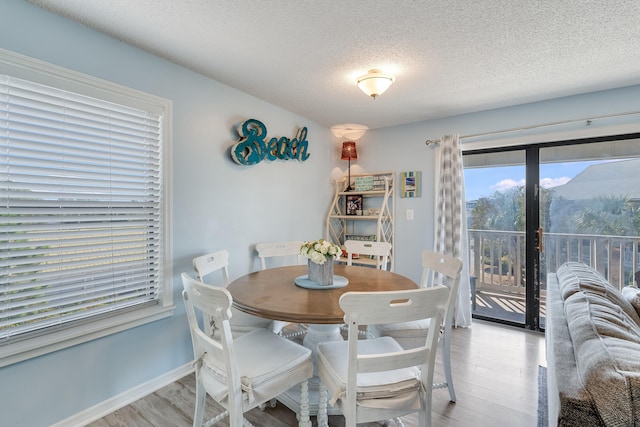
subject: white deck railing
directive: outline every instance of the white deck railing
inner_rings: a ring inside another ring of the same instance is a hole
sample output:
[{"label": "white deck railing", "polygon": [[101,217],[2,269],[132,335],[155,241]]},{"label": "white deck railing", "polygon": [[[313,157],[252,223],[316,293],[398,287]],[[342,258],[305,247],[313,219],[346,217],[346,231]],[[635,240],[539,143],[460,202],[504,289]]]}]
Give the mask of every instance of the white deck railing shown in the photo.
[{"label": "white deck railing", "polygon": [[[553,272],[566,261],[577,261],[585,263],[598,271],[612,284],[620,289],[636,280],[634,275],[639,271],[640,257],[639,253],[640,237],[553,233],[543,233],[543,251],[541,259],[541,291],[546,290],[546,271]],[[494,231],[473,229],[468,231],[469,241],[470,274],[476,278],[476,289],[492,290],[501,292],[524,293],[525,277],[525,232]]]}]

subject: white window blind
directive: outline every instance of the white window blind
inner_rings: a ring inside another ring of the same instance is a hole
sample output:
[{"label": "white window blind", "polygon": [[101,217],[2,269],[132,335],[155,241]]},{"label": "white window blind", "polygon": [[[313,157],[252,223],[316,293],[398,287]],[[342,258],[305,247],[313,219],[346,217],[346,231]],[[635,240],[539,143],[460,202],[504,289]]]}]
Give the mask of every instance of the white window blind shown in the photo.
[{"label": "white window blind", "polygon": [[161,115],[0,74],[0,346],[16,339],[76,323],[158,303],[162,268],[161,185]]}]

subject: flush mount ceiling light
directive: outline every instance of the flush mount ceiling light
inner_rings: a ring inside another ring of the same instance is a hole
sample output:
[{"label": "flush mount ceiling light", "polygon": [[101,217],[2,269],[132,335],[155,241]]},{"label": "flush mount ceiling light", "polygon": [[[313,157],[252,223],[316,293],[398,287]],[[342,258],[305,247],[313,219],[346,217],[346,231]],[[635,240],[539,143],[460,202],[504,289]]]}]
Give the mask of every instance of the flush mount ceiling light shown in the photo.
[{"label": "flush mount ceiling light", "polygon": [[395,77],[383,73],[377,69],[372,69],[365,75],[358,78],[356,84],[363,92],[374,99],[388,89],[391,84],[395,81]]}]

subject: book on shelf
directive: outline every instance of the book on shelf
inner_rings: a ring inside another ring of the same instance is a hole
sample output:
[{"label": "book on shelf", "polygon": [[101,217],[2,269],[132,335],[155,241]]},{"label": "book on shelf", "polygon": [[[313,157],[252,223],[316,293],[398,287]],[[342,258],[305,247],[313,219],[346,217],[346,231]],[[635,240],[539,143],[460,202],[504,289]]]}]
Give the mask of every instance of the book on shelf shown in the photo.
[{"label": "book on shelf", "polygon": [[385,190],[385,176],[382,175],[378,176],[369,175],[365,176],[355,177],[355,191],[359,192],[374,191],[380,191]]},{"label": "book on shelf", "polygon": [[376,241],[376,235],[374,234],[365,234],[367,235],[359,234],[345,234],[345,241],[347,240],[368,241]]},{"label": "book on shelf", "polygon": [[373,188],[373,176],[364,176],[362,177],[357,177],[355,180],[355,191],[359,192],[360,191],[371,191]]}]

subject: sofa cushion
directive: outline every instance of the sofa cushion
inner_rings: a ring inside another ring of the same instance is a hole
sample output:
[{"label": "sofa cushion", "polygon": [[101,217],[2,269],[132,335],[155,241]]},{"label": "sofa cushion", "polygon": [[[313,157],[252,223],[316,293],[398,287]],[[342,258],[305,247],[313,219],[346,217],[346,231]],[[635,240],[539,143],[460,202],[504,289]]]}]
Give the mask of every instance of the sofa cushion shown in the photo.
[{"label": "sofa cushion", "polygon": [[638,314],[624,297],[595,271],[581,264],[577,265],[572,263],[563,265],[557,272],[562,293],[565,298],[564,309],[568,328],[575,355],[578,376],[593,400],[600,416],[606,425],[640,425],[640,403],[637,386],[640,381],[640,327],[638,325]]},{"label": "sofa cushion", "polygon": [[559,267],[557,274],[562,300],[565,300],[572,295],[579,292],[598,295],[612,302],[621,309],[638,325],[640,325],[640,316],[628,300],[624,298],[621,292],[611,284],[595,270],[585,264],[576,262],[568,262]]},{"label": "sofa cushion", "polygon": [[631,304],[640,316],[640,289],[635,287],[627,286],[622,289],[622,294],[625,299]]},{"label": "sofa cushion", "polygon": [[578,375],[593,400],[600,415],[606,425],[629,425],[628,420],[634,420],[632,425],[639,425],[640,421],[635,414],[640,414],[640,403],[632,387],[640,377],[640,332],[638,327],[628,318],[624,312],[605,299],[593,295],[575,294],[565,301],[565,311],[568,321],[568,327],[574,348]]}]

